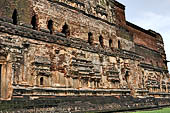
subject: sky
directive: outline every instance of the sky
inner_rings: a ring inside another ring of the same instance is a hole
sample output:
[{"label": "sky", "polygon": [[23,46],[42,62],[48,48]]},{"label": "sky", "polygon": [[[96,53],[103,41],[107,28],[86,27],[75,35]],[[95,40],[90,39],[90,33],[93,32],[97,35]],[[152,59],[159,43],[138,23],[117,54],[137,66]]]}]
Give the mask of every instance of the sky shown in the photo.
[{"label": "sky", "polygon": [[[169,14],[170,8],[170,0],[116,0],[126,6],[125,12],[126,16],[126,20],[131,22],[147,30],[150,29],[151,29],[161,34],[163,38],[164,42],[165,49],[167,57],[167,60],[170,61],[170,12]],[[168,63],[169,70],[170,72],[170,63]]]}]

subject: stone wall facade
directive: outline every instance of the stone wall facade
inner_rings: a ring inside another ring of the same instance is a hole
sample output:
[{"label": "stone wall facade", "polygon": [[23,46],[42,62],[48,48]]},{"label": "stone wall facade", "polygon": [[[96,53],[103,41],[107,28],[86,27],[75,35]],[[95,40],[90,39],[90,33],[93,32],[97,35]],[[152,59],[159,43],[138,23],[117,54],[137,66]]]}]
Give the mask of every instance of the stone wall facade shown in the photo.
[{"label": "stone wall facade", "polygon": [[[87,1],[79,0],[16,0],[12,1],[8,0],[1,0],[0,5],[0,68],[1,92],[0,90],[1,99],[21,98],[28,95],[30,99],[42,97],[67,96],[120,96],[122,95],[138,97],[167,97],[170,95],[169,90],[170,80],[167,68],[166,54],[165,54],[163,41],[161,35],[151,30],[145,30],[125,20],[125,6],[113,0],[85,0]],[[26,8],[22,8],[23,4],[29,6]]]},{"label": "stone wall facade", "polygon": [[153,98],[149,97],[145,98],[134,98],[130,96],[122,96],[118,97],[110,96],[70,96],[61,96],[53,98],[44,99],[43,97],[38,99],[30,100],[25,96],[25,98],[19,99],[15,99],[8,101],[1,101],[0,106],[0,111],[3,113],[7,113],[5,112],[12,113],[39,113],[71,113],[99,113],[103,112],[101,113],[126,112],[134,112],[138,110],[143,110],[160,109],[163,107],[168,107],[170,104],[170,99],[168,98]]}]

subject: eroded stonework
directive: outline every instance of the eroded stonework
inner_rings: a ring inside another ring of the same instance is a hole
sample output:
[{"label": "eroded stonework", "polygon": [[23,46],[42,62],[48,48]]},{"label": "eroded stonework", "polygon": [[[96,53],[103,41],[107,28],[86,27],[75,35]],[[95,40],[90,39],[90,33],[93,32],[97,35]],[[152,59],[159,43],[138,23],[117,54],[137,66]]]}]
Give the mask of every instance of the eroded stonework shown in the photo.
[{"label": "eroded stonework", "polygon": [[[64,96],[111,96],[130,95],[136,97],[162,97],[169,96],[170,80],[167,67],[166,53],[165,54],[163,41],[161,35],[151,30],[145,30],[125,20],[124,6],[116,1],[112,0],[85,0],[31,0],[17,1],[3,0],[0,3],[1,8],[0,13],[0,55],[1,95],[1,99],[20,98],[24,96],[28,96],[32,99],[41,97]],[[27,9],[18,6],[22,3],[28,5]]]}]

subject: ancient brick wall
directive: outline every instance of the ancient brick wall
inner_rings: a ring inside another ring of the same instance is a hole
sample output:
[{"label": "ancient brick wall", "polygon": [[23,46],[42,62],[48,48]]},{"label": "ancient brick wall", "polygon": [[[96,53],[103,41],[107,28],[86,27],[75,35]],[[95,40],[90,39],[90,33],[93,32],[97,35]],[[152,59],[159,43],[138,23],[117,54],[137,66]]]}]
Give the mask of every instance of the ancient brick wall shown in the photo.
[{"label": "ancient brick wall", "polygon": [[0,17],[5,17],[12,18],[13,14],[15,9],[17,9],[18,21],[23,22],[29,24],[31,24],[30,19],[32,16],[34,12],[33,13],[32,5],[31,1],[27,0],[13,0],[9,1],[5,0],[1,0],[0,3]]},{"label": "ancient brick wall", "polygon": [[[39,19],[39,27],[42,28],[47,29],[47,24],[50,19],[54,21],[53,26],[53,30],[54,32],[59,31],[57,32],[62,32],[63,28],[64,25],[67,24],[69,28],[70,34],[69,32],[69,36],[77,38],[80,38],[86,41],[88,41],[88,33],[91,32],[92,34],[93,39],[93,43],[99,43],[99,36],[103,36],[103,45],[109,47],[109,39],[114,40],[112,41],[117,42],[115,26],[111,26],[106,23],[105,21],[109,19],[112,19],[108,16],[112,16],[113,20],[110,20],[110,22],[114,23],[114,15],[108,14],[107,14],[107,10],[111,11],[110,10],[109,7],[104,4],[104,2],[103,5],[99,5],[103,3],[81,3],[82,2],[78,3],[69,1],[64,5],[68,5],[66,7],[62,4],[58,6],[58,3],[63,3],[63,1],[59,2],[55,1],[48,2],[50,1],[34,1],[33,4],[35,10],[34,11],[36,12]],[[118,47],[116,43],[112,46],[114,47]],[[108,17],[108,18],[106,18],[106,14]],[[98,6],[95,5],[98,4]],[[88,10],[85,9],[88,8]]]},{"label": "ancient brick wall", "polygon": [[20,99],[14,99],[10,101],[1,101],[0,106],[0,111],[3,112],[8,112],[13,113],[11,112],[33,113],[38,112],[36,113],[48,112],[52,112],[69,113],[67,112],[78,113],[94,112],[96,113],[101,112],[105,113],[112,112],[134,112],[137,110],[151,110],[157,108],[168,107],[170,104],[170,99],[168,98],[154,98],[150,97],[144,98],[134,98],[130,96],[122,96],[118,97],[110,96],[77,96],[79,97],[74,96],[64,97],[66,96],[45,99],[42,97],[38,99],[32,100],[28,100],[27,96],[24,97],[26,98]]},{"label": "ancient brick wall", "polygon": [[[118,91],[118,95],[129,91],[126,89],[131,89],[135,90],[145,88],[150,88],[151,83],[149,83],[154,81],[149,78],[149,73],[156,77],[152,79],[157,80],[156,85],[158,84],[158,89],[162,90],[160,88],[163,78],[158,80],[156,74],[157,75],[161,76],[162,74],[158,72],[150,71],[152,72],[145,71],[139,67],[138,68],[139,62],[134,60],[141,59],[141,57],[133,53],[126,51],[120,51],[114,52],[100,48],[95,48],[95,46],[91,46],[82,40],[72,39],[67,39],[60,34],[56,35],[51,35],[48,33],[38,32],[21,26],[16,29],[15,25],[8,24],[4,24],[4,22],[1,22],[1,32],[6,29],[7,33],[1,33],[1,42],[2,48],[10,54],[11,58],[10,58],[13,65],[13,70],[12,77],[13,85],[15,86],[14,95],[25,93],[32,94],[30,92],[18,89],[23,89],[26,87],[36,90],[33,87],[41,88],[45,90],[48,86],[50,90],[58,90],[54,88],[61,88],[60,91],[62,88],[93,89],[99,89],[103,88],[108,89],[112,91],[113,95]],[[89,92],[84,92],[85,95],[89,95],[92,90],[87,91]],[[68,92],[63,94],[61,92],[57,94],[66,95],[70,95]],[[105,90],[101,90],[102,95],[106,93]],[[116,91],[110,89],[121,89]],[[8,30],[12,28],[14,29],[12,31]],[[46,38],[43,36],[48,36]],[[4,30],[4,26],[6,27]],[[81,94],[81,92],[78,93]]]},{"label": "ancient brick wall", "polygon": [[116,1],[115,2],[115,12],[116,18],[116,22],[118,25],[125,26],[126,24],[125,11],[125,6],[122,4]]},{"label": "ancient brick wall", "polygon": [[131,32],[133,32],[133,36],[134,42],[136,46],[135,49],[136,53],[137,53],[145,57],[145,63],[147,63],[155,66],[164,68],[165,70],[167,67],[165,63],[164,64],[165,56],[163,55],[165,52],[163,48],[162,48],[163,46],[162,37],[156,33],[154,33],[148,30],[148,31],[141,28],[129,22],[127,22],[127,29]]},{"label": "ancient brick wall", "polygon": [[[8,24],[4,24],[1,21],[1,31],[6,30],[2,28],[5,26],[9,34],[1,33],[1,42],[2,48],[10,54],[11,58],[11,62],[13,62],[13,77],[12,81],[14,86],[20,85],[26,87],[31,87],[36,86],[40,87],[67,88],[89,88],[94,89],[99,88],[109,88],[113,89],[124,88],[128,88],[127,85],[120,84],[120,79],[118,75],[118,68],[125,66],[123,58],[131,58],[131,55],[122,51],[113,52],[110,50],[104,49],[99,45],[98,47],[92,46],[82,40],[78,40],[74,38],[72,39],[67,39],[61,35],[60,36],[51,35],[48,33],[38,32],[33,30],[29,28],[20,27],[16,27],[15,25]],[[135,54],[134,53],[134,57],[141,58]],[[17,31],[21,31],[17,35],[20,36],[16,36]],[[11,32],[10,30],[12,26],[13,30]],[[124,81],[122,77],[121,79],[122,83]],[[43,80],[43,83],[41,84],[40,80]],[[119,54],[120,58],[116,58]],[[128,60],[125,62],[128,64]],[[44,36],[49,36],[48,37],[42,37]],[[37,40],[32,40],[32,38],[35,39]],[[132,62],[134,60],[129,60]],[[121,91],[126,91],[125,89]],[[30,38],[23,38],[28,37]],[[65,46],[58,46],[63,45]]]},{"label": "ancient brick wall", "polygon": [[[160,34],[159,34],[154,31],[150,30],[146,30],[127,21],[126,22],[125,15],[125,6],[117,2],[115,4],[116,25],[117,24],[126,28],[133,37],[133,40],[135,47],[136,45],[135,49],[136,53],[137,53],[145,57],[145,63],[151,64],[155,66],[161,67],[165,69],[167,69],[166,55],[165,54],[164,45],[163,40]],[[127,37],[125,34],[127,33],[119,33],[120,31],[119,29],[117,33],[122,34],[117,36],[124,37],[122,36]],[[140,49],[138,50],[139,47],[137,46],[142,46],[139,48],[145,48],[145,50]],[[128,47],[127,44],[126,47]],[[132,51],[134,50],[132,49],[131,49]],[[147,51],[149,52],[146,52]],[[144,53],[146,54],[143,54]]]},{"label": "ancient brick wall", "polygon": [[[125,20],[124,10],[124,6],[119,3],[112,1],[107,1],[101,0],[97,2],[93,1],[84,2],[82,1],[75,1],[40,0],[30,1],[28,18],[24,19],[22,14],[17,6],[19,3],[12,8],[10,13],[2,10],[1,16],[3,16],[7,14],[15,16],[0,17],[0,47],[1,53],[7,53],[2,56],[0,64],[3,68],[1,68],[1,98],[6,99],[22,97],[26,95],[29,95],[31,99],[48,96],[84,96],[110,96],[114,95],[118,96],[123,95],[131,95],[136,97],[152,95],[161,97],[169,95],[169,78],[167,68],[163,61],[166,59],[164,50],[162,53],[163,45],[160,35],[152,36],[154,34],[150,30],[149,34],[137,29],[128,26]],[[15,9],[18,11],[18,16],[11,11]],[[118,19],[121,19],[121,23],[118,23]],[[7,4],[14,4],[8,1]],[[21,18],[16,22],[15,20]],[[160,46],[157,45],[158,42]]]}]

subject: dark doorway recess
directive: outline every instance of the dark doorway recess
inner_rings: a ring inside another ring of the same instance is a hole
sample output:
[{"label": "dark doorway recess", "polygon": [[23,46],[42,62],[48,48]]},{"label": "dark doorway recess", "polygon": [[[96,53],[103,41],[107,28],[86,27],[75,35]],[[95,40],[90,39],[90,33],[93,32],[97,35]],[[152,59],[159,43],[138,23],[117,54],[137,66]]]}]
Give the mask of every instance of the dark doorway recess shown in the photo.
[{"label": "dark doorway recess", "polygon": [[112,42],[113,42],[111,38],[109,41],[109,47],[112,48]]},{"label": "dark doorway recess", "polygon": [[93,42],[93,35],[90,31],[88,34],[88,43],[91,45]]},{"label": "dark doorway recess", "polygon": [[119,39],[118,42],[118,49],[121,49],[121,43]]},{"label": "dark doorway recess", "polygon": [[51,20],[48,21],[48,26],[47,26],[50,32],[51,35],[53,32],[53,21]]},{"label": "dark doorway recess", "polygon": [[16,25],[17,25],[18,21],[18,13],[16,9],[14,9],[12,17],[13,21],[13,24]]},{"label": "dark doorway recess", "polygon": [[43,85],[44,79],[43,81],[43,77],[41,77],[40,80],[40,85]]},{"label": "dark doorway recess", "polygon": [[65,23],[63,27],[62,26],[62,31],[61,32],[65,34],[67,38],[70,34],[69,26]]},{"label": "dark doorway recess", "polygon": [[99,42],[102,47],[104,47],[103,38],[100,34],[99,38]]},{"label": "dark doorway recess", "polygon": [[37,30],[38,28],[37,22],[37,18],[35,14],[32,18],[31,23],[34,30]]}]

